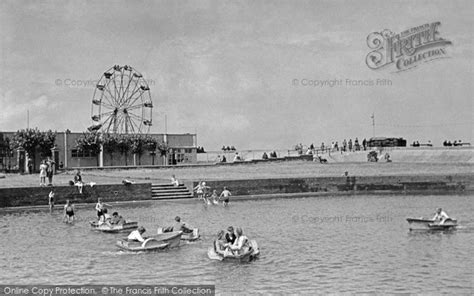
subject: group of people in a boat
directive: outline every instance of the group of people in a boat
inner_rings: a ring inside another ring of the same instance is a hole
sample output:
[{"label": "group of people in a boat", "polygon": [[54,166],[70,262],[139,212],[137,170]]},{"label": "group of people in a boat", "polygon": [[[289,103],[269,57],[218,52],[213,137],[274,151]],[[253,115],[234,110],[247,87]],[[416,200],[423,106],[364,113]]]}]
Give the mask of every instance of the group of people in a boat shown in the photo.
[{"label": "group of people in a boat", "polygon": [[[176,215],[175,220],[175,221],[173,225],[162,229],[164,233],[167,232],[176,232],[181,231],[184,233],[192,233],[193,231],[192,229],[187,226],[186,227],[186,223],[182,222],[180,217]],[[127,239],[130,241],[144,242],[146,238],[147,237],[143,237],[143,233],[147,231],[146,230],[142,225],[135,230],[130,233]]]},{"label": "group of people in a boat", "polygon": [[114,212],[111,216],[108,212],[108,208],[107,210],[106,206],[111,206],[107,204],[102,202],[100,198],[99,198],[95,208],[97,212],[98,220],[98,224],[99,226],[105,224],[112,227],[114,225],[121,225],[127,222],[125,220],[118,212]]},{"label": "group of people in a boat", "polygon": [[211,187],[207,186],[205,181],[199,182],[197,186],[192,190],[196,192],[198,198],[203,200],[205,204],[217,204],[222,200],[223,205],[226,206],[229,204],[231,193],[227,188],[228,187],[224,187],[222,192],[218,195],[217,190],[212,190],[212,194],[210,194],[211,190]]},{"label": "group of people in a boat", "polygon": [[225,257],[234,256],[238,256],[246,253],[250,251],[252,247],[248,238],[243,234],[243,230],[239,227],[234,230],[233,226],[229,226],[227,230],[228,231],[220,230],[217,235],[217,238],[214,242],[214,249],[216,253],[220,255]]}]

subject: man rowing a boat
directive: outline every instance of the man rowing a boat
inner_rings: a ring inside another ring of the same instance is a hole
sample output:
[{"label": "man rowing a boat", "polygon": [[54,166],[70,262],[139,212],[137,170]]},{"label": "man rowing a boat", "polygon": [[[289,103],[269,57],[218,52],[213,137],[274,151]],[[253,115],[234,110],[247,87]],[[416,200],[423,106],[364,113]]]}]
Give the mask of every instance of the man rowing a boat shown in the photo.
[{"label": "man rowing a boat", "polygon": [[438,208],[435,213],[435,216],[433,218],[434,221],[439,221],[439,224],[444,224],[445,221],[451,218],[441,209],[443,208]]},{"label": "man rowing a boat", "polygon": [[127,238],[129,241],[133,241],[144,242],[145,240],[142,235],[146,230],[143,226],[141,226],[136,230],[132,231]]}]

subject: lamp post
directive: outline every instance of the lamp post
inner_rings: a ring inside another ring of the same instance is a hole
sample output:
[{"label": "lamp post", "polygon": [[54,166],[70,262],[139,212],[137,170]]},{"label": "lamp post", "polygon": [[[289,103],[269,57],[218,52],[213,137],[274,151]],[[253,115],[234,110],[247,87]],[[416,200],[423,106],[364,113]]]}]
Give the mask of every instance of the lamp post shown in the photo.
[{"label": "lamp post", "polygon": [[373,133],[373,137],[375,137],[375,117],[374,112],[371,117],[372,119]]}]

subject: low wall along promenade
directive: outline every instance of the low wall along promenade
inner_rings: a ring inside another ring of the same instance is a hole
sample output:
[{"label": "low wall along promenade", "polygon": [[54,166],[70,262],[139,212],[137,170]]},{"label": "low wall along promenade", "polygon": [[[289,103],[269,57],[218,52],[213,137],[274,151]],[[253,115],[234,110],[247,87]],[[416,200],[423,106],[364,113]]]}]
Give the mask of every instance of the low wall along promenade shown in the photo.
[{"label": "low wall along promenade", "polygon": [[[97,202],[97,198],[103,199],[103,201],[113,202],[143,200],[147,200],[151,199],[151,183],[141,183],[126,185],[120,184],[100,185],[90,186],[85,184],[81,195],[76,186],[54,186],[55,198],[55,204],[65,204],[67,199],[76,204],[81,203],[93,203]],[[0,188],[0,208],[8,207],[35,206],[48,205],[48,197],[52,187],[22,187],[18,188]]]},{"label": "low wall along promenade", "polygon": [[[474,181],[471,174],[459,174],[461,175],[415,176],[369,176],[286,178],[239,180],[225,180],[207,181],[206,184],[220,193],[225,185],[232,193],[234,200],[287,197],[352,194],[466,194],[474,192]],[[140,183],[128,185],[118,184],[85,186],[81,195],[75,186],[55,186],[55,204],[64,204],[67,198],[74,203],[95,203],[99,197],[106,202],[116,202],[152,200],[152,183]],[[48,206],[48,197],[51,187],[21,187],[19,188],[0,188],[0,208],[15,207]],[[191,183],[186,184],[189,190]],[[196,186],[198,182],[194,182],[192,186]]]},{"label": "low wall along promenade", "polygon": [[[227,180],[209,181],[205,184],[221,193],[225,185],[232,193],[234,199],[247,199],[270,198],[278,196],[294,196],[302,195],[306,196],[352,194],[462,194],[474,192],[474,184],[472,175],[467,174],[465,175],[418,176],[364,176],[300,178],[259,179],[249,180]],[[193,185],[197,185],[196,181]]]}]

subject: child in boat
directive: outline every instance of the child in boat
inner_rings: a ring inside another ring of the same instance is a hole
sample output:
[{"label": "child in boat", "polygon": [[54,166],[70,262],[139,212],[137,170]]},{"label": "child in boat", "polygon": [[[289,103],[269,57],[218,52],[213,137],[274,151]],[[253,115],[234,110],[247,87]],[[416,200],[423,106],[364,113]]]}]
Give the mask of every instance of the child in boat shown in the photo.
[{"label": "child in boat", "polygon": [[228,245],[229,249],[232,252],[228,252],[227,254],[240,255],[245,253],[249,251],[250,250],[250,246],[248,238],[244,235],[242,230],[240,227],[236,229],[236,234],[237,238],[233,245]]},{"label": "child in boat", "polygon": [[224,235],[224,230],[220,230],[217,235],[217,239],[214,242],[214,249],[217,254],[224,256],[225,254],[225,247],[226,241]]},{"label": "child in boat", "polygon": [[435,213],[435,217],[434,215],[433,220],[437,222],[439,221],[439,224],[444,224],[445,221],[451,218],[441,209],[443,208],[438,208]]},{"label": "child in boat", "polygon": [[141,226],[136,230],[132,231],[127,238],[129,241],[133,241],[144,242],[145,240],[145,238],[141,235],[147,230],[142,226]]},{"label": "child in boat", "polygon": [[64,207],[64,216],[63,220],[67,223],[72,223],[74,220],[74,211],[75,213],[74,205],[68,200],[67,199],[66,204]]},{"label": "child in boat", "polygon": [[125,220],[120,214],[119,216],[118,212],[114,212],[110,221],[111,224],[118,225],[122,225],[127,222]]},{"label": "child in boat", "polygon": [[112,218],[109,213],[108,215],[108,210],[104,208],[102,212],[103,213],[100,218],[98,224],[99,226],[105,224],[111,226],[111,218]]},{"label": "child in boat", "polygon": [[187,227],[184,222],[181,222],[181,220],[179,216],[176,216],[175,218],[175,222],[173,226],[166,229],[169,230],[164,232],[169,232],[173,231],[175,232],[179,231],[183,231],[183,233],[192,233],[193,231],[193,230]]},{"label": "child in boat", "polygon": [[225,234],[226,242],[227,243],[231,245],[235,243],[236,237],[234,232],[234,228],[231,226],[230,225],[227,229],[227,233]]}]

